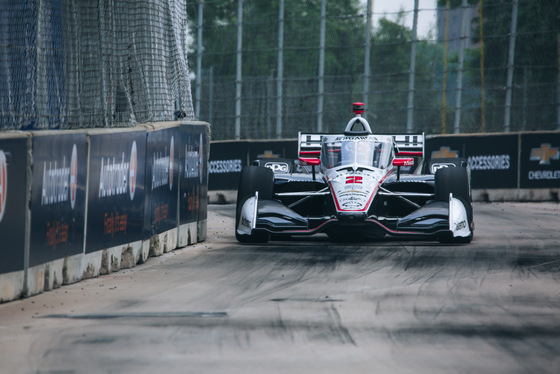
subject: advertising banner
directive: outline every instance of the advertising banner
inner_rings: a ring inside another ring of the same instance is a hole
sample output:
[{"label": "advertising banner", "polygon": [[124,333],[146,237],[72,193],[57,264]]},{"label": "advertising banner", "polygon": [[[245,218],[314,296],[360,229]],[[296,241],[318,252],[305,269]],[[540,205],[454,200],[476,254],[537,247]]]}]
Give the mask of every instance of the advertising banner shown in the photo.
[{"label": "advertising banner", "polygon": [[101,133],[90,134],[90,164],[89,168],[87,230],[86,249],[87,253],[143,239],[144,216],[146,131],[136,131]]},{"label": "advertising banner", "polygon": [[297,140],[268,141],[256,141],[216,142],[212,143],[209,164],[209,181],[208,186],[209,190],[237,190],[242,168],[248,165],[253,161],[260,158],[285,158],[297,160],[297,149],[298,145]]},{"label": "advertising banner", "polygon": [[144,215],[145,225],[145,238],[158,234],[177,227],[177,215],[179,180],[179,170],[180,134],[179,127],[175,127],[156,131],[147,132],[146,159],[146,178],[145,201],[145,211]]},{"label": "advertising banner", "polygon": [[255,141],[249,142],[249,162],[262,158],[285,158],[294,160],[298,158],[297,149],[298,151],[298,143],[296,138],[292,140],[272,141]]},{"label": "advertising banner", "polygon": [[26,196],[26,174],[28,160],[27,137],[7,138],[0,137],[0,274],[24,270],[25,225],[27,205]]},{"label": "advertising banner", "polygon": [[426,159],[435,158],[452,158],[459,157],[467,159],[471,170],[471,178],[472,188],[477,189],[517,188],[518,176],[518,150],[519,138],[517,134],[510,135],[475,135],[443,136],[426,139],[425,150]]},{"label": "advertising banner", "polygon": [[202,170],[203,162],[201,151],[201,143],[204,147],[203,134],[191,125],[183,125],[180,127],[181,135],[181,148],[180,199],[180,223],[183,224],[195,222],[198,220],[200,201],[200,186],[202,182],[203,176]]},{"label": "advertising banner", "polygon": [[86,135],[76,133],[50,134],[46,135],[42,134],[35,134],[33,138],[33,164],[31,198],[31,232],[29,266],[34,266],[54,260],[83,252],[84,236],[85,205],[86,161]]},{"label": "advertising banner", "polygon": [[560,132],[554,132],[552,133],[525,133],[521,135],[520,176],[520,188],[560,188]]},{"label": "advertising banner", "polygon": [[237,190],[242,168],[248,164],[248,157],[249,149],[247,141],[238,141],[234,142],[226,141],[224,142],[213,142],[210,149],[209,172],[209,180],[208,185],[209,189],[214,191],[221,190]]}]

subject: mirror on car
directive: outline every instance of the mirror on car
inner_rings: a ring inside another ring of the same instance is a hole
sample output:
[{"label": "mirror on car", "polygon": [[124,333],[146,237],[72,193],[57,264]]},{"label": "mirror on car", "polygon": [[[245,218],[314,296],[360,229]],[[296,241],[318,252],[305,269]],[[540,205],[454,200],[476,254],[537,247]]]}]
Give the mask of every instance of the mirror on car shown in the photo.
[{"label": "mirror on car", "polygon": [[413,166],[414,164],[414,159],[412,158],[396,158],[394,159],[393,160],[393,166]]}]

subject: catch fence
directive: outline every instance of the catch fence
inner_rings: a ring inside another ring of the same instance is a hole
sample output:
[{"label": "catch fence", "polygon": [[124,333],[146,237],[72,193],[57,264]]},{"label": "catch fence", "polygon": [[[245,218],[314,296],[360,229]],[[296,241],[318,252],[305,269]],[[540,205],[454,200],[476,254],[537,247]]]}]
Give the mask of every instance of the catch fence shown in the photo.
[{"label": "catch fence", "polygon": [[[409,1],[410,6],[397,13],[381,14],[375,7],[376,1],[320,0],[302,2],[297,0],[207,0],[188,3],[188,10],[193,52],[189,56],[189,64],[196,73],[193,87],[196,118],[213,123],[213,139],[266,139],[295,137],[298,131],[338,132],[351,115],[350,108],[353,101],[365,101],[367,118],[374,127],[385,132],[424,132],[428,134],[550,130],[560,129],[560,23],[558,19],[559,0],[467,0]],[[428,32],[417,26],[426,20],[433,25]]]},{"label": "catch fence", "polygon": [[24,130],[102,127],[125,127],[147,122],[172,120],[178,117],[194,119],[187,61],[187,9],[186,0],[115,1],[111,0],[86,0],[34,1],[2,0],[0,4],[0,130]]}]

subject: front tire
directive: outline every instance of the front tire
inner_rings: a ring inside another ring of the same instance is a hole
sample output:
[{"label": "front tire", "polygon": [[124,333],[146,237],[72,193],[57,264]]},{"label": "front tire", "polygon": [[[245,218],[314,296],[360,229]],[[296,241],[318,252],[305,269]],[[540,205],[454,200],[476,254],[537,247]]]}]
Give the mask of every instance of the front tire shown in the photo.
[{"label": "front tire", "polygon": [[242,243],[267,243],[270,235],[266,232],[253,231],[250,235],[240,234],[237,230],[241,214],[242,208],[247,199],[253,196],[258,192],[259,200],[264,199],[271,199],[273,195],[274,185],[274,174],[272,170],[266,167],[248,166],[243,169],[241,174],[237,197],[235,229],[235,235],[237,240]]}]

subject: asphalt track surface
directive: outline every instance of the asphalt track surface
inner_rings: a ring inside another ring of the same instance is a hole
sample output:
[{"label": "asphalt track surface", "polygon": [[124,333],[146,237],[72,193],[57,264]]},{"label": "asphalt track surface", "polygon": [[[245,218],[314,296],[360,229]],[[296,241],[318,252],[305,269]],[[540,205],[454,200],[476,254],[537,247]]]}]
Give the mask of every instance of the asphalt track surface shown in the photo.
[{"label": "asphalt track surface", "polygon": [[368,243],[329,243],[324,236],[258,245],[238,245],[233,236],[234,206],[210,205],[208,241],[149,260],[147,264],[64,287],[30,298],[0,305],[0,373],[519,373],[560,373],[560,205],[556,203],[475,203],[475,240],[469,245],[443,245],[431,242],[387,241]]}]

